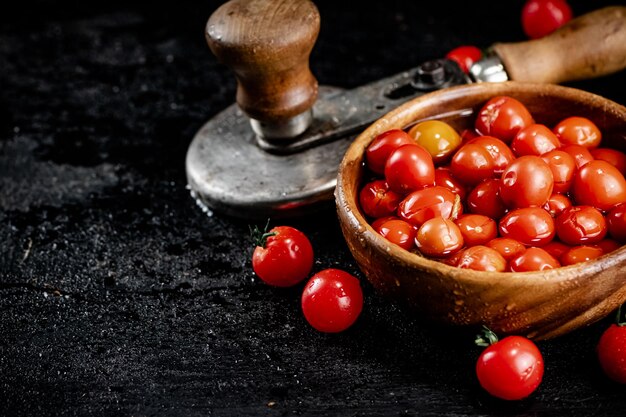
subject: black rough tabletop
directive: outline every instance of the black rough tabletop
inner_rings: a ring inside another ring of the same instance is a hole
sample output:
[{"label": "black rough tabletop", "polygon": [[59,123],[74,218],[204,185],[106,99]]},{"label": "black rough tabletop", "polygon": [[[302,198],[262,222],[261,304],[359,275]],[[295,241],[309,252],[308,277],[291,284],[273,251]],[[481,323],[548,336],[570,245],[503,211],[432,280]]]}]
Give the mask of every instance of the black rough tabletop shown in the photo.
[{"label": "black rough tabletop", "polygon": [[[235,82],[229,70],[217,63],[204,42],[204,23],[220,2],[184,0],[160,2],[22,0],[3,4],[0,31],[0,416],[114,415],[119,416],[295,415],[390,416],[407,415],[626,415],[626,388],[608,381],[598,368],[594,348],[609,319],[551,341],[538,342],[546,363],[545,379],[537,392],[523,402],[497,402],[482,392],[475,378],[474,365],[480,349],[473,345],[474,329],[466,331],[432,325],[373,292],[347,250],[332,208],[307,217],[276,222],[295,226],[308,234],[316,251],[315,271],[330,267],[344,268],[362,279],[366,299],[362,316],[350,330],[334,335],[319,334],[306,323],[298,306],[301,287],[274,290],[255,278],[250,263],[252,248],[246,221],[202,213],[188,194],[184,168],[185,152],[195,132],[208,119],[234,101]],[[465,43],[485,47],[496,41],[524,41],[519,19],[522,1],[444,2],[391,1],[367,2],[317,2],[322,18],[321,32],[310,63],[320,83],[351,88],[401,71]],[[600,79],[570,84],[626,104],[625,72]],[[571,1],[576,16],[609,3]]]}]

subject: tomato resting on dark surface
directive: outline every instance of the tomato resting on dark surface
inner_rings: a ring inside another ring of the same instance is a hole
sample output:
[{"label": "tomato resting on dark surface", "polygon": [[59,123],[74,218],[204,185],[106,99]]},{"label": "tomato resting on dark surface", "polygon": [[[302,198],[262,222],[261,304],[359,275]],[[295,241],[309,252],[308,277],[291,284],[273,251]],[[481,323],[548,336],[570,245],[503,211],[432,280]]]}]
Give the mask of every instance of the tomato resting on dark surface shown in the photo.
[{"label": "tomato resting on dark surface", "polygon": [[476,364],[476,374],[480,384],[488,393],[495,397],[506,400],[519,400],[527,397],[535,391],[542,381],[544,370],[543,357],[535,344],[527,338],[519,336],[510,336],[498,341],[494,341],[480,355]]},{"label": "tomato resting on dark surface", "polygon": [[279,226],[273,228],[267,233],[260,236],[260,245],[255,248],[252,259],[253,271],[267,284],[279,287],[286,287],[295,285],[307,277],[313,265],[313,250],[310,242],[304,234],[296,229],[288,226]]},{"label": "tomato resting on dark surface", "polygon": [[524,32],[529,38],[534,39],[543,37],[555,31],[569,21],[572,17],[572,11],[566,0],[528,0],[523,7],[521,17],[522,25]]},{"label": "tomato resting on dark surface", "polygon": [[618,316],[618,324],[612,324],[604,332],[601,337],[597,346],[597,354],[601,367],[606,375],[614,381],[622,384],[626,384],[626,356],[625,352],[626,342],[626,323],[620,322],[622,318]]},{"label": "tomato resting on dark surface", "polygon": [[453,61],[457,63],[463,72],[468,73],[472,65],[477,61],[481,59],[482,53],[480,49],[474,46],[468,45],[460,46],[450,51],[446,54],[446,58]]},{"label": "tomato resting on dark surface", "polygon": [[[391,242],[419,256],[424,256],[455,267],[481,271],[510,272],[540,271],[593,260],[620,247],[626,240],[626,180],[621,172],[626,170],[626,153],[602,146],[602,133],[593,120],[578,115],[562,119],[554,125],[543,125],[545,115],[538,115],[537,123],[524,104],[511,97],[497,96],[484,103],[473,121],[474,129],[468,127],[468,119],[457,120],[446,115],[446,121],[429,120],[410,125],[410,134],[395,129],[378,135],[366,150],[367,168],[359,194],[361,212],[370,220],[375,231]],[[372,154],[378,165],[384,164],[384,179],[371,165]],[[611,130],[606,137],[615,136]],[[403,144],[407,137],[411,144]]]},{"label": "tomato resting on dark surface", "polygon": [[347,329],[356,321],[361,312],[363,305],[363,296],[361,287],[358,279],[344,271],[336,269],[326,269],[312,276],[305,286],[301,299],[301,304],[304,316],[311,326],[320,332],[337,333]]}]

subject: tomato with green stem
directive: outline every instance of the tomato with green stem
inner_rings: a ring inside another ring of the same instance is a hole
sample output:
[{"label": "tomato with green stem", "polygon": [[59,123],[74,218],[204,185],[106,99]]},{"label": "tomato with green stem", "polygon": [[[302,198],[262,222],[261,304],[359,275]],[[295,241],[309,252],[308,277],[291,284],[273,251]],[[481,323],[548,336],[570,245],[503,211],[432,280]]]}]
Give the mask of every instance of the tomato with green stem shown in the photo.
[{"label": "tomato with green stem", "polygon": [[480,355],[476,364],[476,374],[480,384],[488,393],[495,397],[506,400],[519,400],[527,397],[535,391],[542,381],[544,370],[544,361],[540,351],[532,341],[522,336],[509,336],[501,340],[488,328],[484,327],[484,334],[477,337],[476,344],[487,348]]},{"label": "tomato with green stem", "polygon": [[289,287],[297,284],[306,278],[311,270],[313,263],[313,249],[308,237],[294,227],[284,226],[275,227],[267,232],[267,224],[265,230],[261,231],[257,228],[251,231],[256,243],[256,247],[253,253],[252,260],[253,270],[260,279],[270,285],[278,287]]}]

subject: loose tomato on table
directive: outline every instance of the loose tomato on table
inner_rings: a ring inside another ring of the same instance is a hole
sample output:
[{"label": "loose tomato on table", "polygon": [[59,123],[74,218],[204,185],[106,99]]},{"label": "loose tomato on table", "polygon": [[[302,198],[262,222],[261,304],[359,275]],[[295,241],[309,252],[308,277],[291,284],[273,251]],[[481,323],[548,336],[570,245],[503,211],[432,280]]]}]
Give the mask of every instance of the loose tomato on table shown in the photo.
[{"label": "loose tomato on table", "polygon": [[363,304],[363,293],[358,279],[345,271],[330,268],[319,272],[312,276],[305,286],[301,299],[301,307],[306,319],[312,327],[321,332],[332,333],[340,332],[348,328],[356,321],[362,310]]},{"label": "loose tomato on table", "polygon": [[597,346],[597,354],[601,367],[606,375],[614,381],[622,384],[626,384],[626,353],[625,349],[626,343],[626,320],[621,314],[623,306],[617,312],[616,323],[612,324],[605,330],[600,339]]},{"label": "loose tomato on table", "polygon": [[506,96],[498,96],[489,100],[479,111],[475,124],[477,131],[483,135],[489,136],[493,136],[507,143],[511,141],[520,130],[534,123],[532,116],[524,105],[514,98]]},{"label": "loose tomato on table", "polygon": [[486,347],[479,357],[476,364],[476,375],[481,386],[490,394],[495,397],[506,400],[519,400],[527,397],[535,391],[542,381],[544,370],[544,361],[540,351],[533,342],[523,336],[508,336],[500,341],[492,331],[484,327],[484,336],[479,336],[476,340],[477,345]]},{"label": "loose tomato on table", "polygon": [[390,154],[385,164],[384,175],[390,189],[394,191],[403,194],[435,185],[435,167],[431,156],[428,151],[421,146],[416,144],[407,144],[399,147]]},{"label": "loose tomato on table", "polygon": [[525,33],[529,38],[534,39],[543,37],[555,31],[569,21],[572,17],[572,11],[566,0],[528,0],[523,7],[521,15],[522,26]]},{"label": "loose tomato on table", "polygon": [[471,67],[474,63],[481,59],[482,53],[480,49],[474,46],[468,45],[464,45],[453,49],[446,54],[446,58],[455,62],[458,64],[462,71],[468,74]]},{"label": "loose tomato on table", "polygon": [[253,270],[261,280],[270,285],[280,287],[292,286],[302,281],[308,276],[313,264],[313,251],[310,241],[303,233],[296,229],[288,226],[273,227],[269,232],[260,232],[257,228],[253,233],[257,245],[252,256]]}]

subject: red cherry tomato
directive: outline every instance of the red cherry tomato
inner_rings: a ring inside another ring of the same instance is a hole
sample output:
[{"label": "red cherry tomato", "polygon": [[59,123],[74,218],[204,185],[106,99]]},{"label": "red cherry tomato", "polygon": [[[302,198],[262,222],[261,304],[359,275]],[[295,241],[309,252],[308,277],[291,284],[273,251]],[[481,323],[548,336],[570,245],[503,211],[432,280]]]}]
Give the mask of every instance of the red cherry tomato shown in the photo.
[{"label": "red cherry tomato", "polygon": [[466,198],[467,191],[464,185],[452,175],[450,169],[446,167],[440,167],[435,170],[435,184],[448,189],[459,196],[463,200]]},{"label": "red cherry tomato", "polygon": [[593,207],[589,206],[574,206],[565,210],[556,218],[555,223],[556,233],[561,241],[567,244],[574,245],[592,244],[598,242],[604,238],[607,232],[606,222],[602,213]]},{"label": "red cherry tomato", "polygon": [[602,137],[601,132],[597,126],[589,119],[582,117],[570,117],[563,120],[556,125],[553,130],[563,145],[579,145],[588,148],[597,148],[600,144]]},{"label": "red cherry tomato", "polygon": [[378,233],[380,233],[379,230],[380,226],[387,221],[392,220],[400,220],[398,217],[394,216],[384,216],[386,217],[382,217],[375,220],[371,223],[372,228]]},{"label": "red cherry tomato", "polygon": [[484,147],[473,143],[469,143],[464,145],[456,152],[451,161],[450,168],[452,175],[464,183],[470,185],[475,185],[485,179],[490,178],[494,175],[495,165],[494,161],[490,154]]},{"label": "red cherry tomato", "polygon": [[408,134],[420,145],[426,149],[431,155],[435,163],[439,163],[448,159],[461,144],[461,138],[454,128],[444,122],[435,120],[429,120],[417,124],[410,129]]},{"label": "red cherry tomato", "polygon": [[409,144],[401,146],[392,152],[387,160],[384,171],[386,179],[390,189],[396,192],[404,194],[416,190],[435,185],[435,168],[430,154],[422,146],[415,144]]},{"label": "red cherry tomato", "polygon": [[595,259],[603,255],[604,253],[602,249],[598,247],[594,246],[583,245],[581,246],[577,246],[570,249],[565,253],[561,256],[560,261],[562,266],[566,266],[588,261]]},{"label": "red cherry tomato", "polygon": [[605,330],[600,339],[597,348],[598,357],[601,367],[606,375],[612,380],[622,384],[626,384],[626,358],[625,354],[626,338],[626,326],[622,323],[617,324],[612,324],[609,328]]},{"label": "red cherry tomato", "polygon": [[501,272],[505,271],[507,263],[505,259],[497,251],[486,246],[478,245],[467,248],[461,252],[457,260],[456,266],[463,269],[470,269],[480,271]]},{"label": "red cherry tomato", "polygon": [[504,172],[501,178],[500,185],[500,196],[505,205],[511,208],[520,208],[534,206],[544,206],[552,194],[554,181],[552,171],[546,162],[538,156],[522,156],[511,163]]},{"label": "red cherry tomato", "polygon": [[593,157],[588,149],[579,145],[565,145],[558,149],[570,155],[574,159],[577,169],[579,169],[589,162],[595,159]]},{"label": "red cherry tomato", "polygon": [[286,226],[279,226],[272,229],[261,237],[260,246],[256,246],[252,259],[253,270],[265,283],[279,287],[286,287],[295,285],[307,277],[313,265],[313,250],[309,240],[303,233],[294,228]]},{"label": "red cherry tomato", "polygon": [[606,218],[609,234],[616,240],[620,242],[626,242],[626,203],[622,203],[615,206],[607,213]]},{"label": "red cherry tomato", "polygon": [[452,220],[439,217],[434,217],[423,224],[419,229],[416,236],[415,241],[417,247],[420,252],[427,256],[436,257],[445,257],[458,251],[463,247],[464,243],[462,234],[457,225]]},{"label": "red cherry tomato", "polygon": [[561,150],[555,150],[544,154],[540,157],[548,164],[553,175],[554,182],[553,193],[567,193],[570,189],[574,174],[576,170],[576,163],[573,157],[569,154]]},{"label": "red cherry tomato", "polygon": [[603,254],[609,253],[614,251],[620,248],[621,246],[618,242],[612,239],[606,239],[602,240],[594,245],[593,246],[600,248],[603,252]]},{"label": "red cherry tomato", "polygon": [[494,174],[499,177],[506,168],[515,158],[513,152],[506,143],[494,137],[488,136],[479,136],[467,142],[468,143],[479,145],[487,150],[491,156],[494,162]]},{"label": "red cherry tomato", "polygon": [[500,220],[499,228],[501,236],[511,238],[517,240],[527,246],[541,246],[546,244],[552,240],[555,234],[554,222],[550,214],[543,209],[538,207],[530,207],[513,210],[506,215]]},{"label": "red cherry tomato", "polygon": [[528,0],[523,7],[521,17],[523,30],[529,38],[534,39],[543,37],[555,31],[569,21],[572,17],[572,11],[566,0]]},{"label": "red cherry tomato", "polygon": [[471,140],[480,136],[474,129],[465,129],[461,131],[461,134],[462,144],[464,144]]},{"label": "red cherry tomato", "polygon": [[612,165],[605,161],[595,160],[586,164],[578,171],[574,177],[572,188],[574,199],[578,205],[590,205],[602,211],[607,211],[618,204],[626,202],[626,181],[621,173]]},{"label": "red cherry tomato", "polygon": [[351,326],[356,320],[360,314],[363,306],[363,296],[361,287],[358,279],[344,271],[336,269],[326,269],[312,276],[305,286],[301,299],[301,304],[304,315],[309,324],[320,332],[333,333],[341,332]]},{"label": "red cherry tomato", "polygon": [[489,100],[481,109],[478,114],[475,124],[477,131],[483,135],[494,136],[508,144],[519,131],[529,125],[533,124],[533,119],[526,107],[516,99],[505,96],[498,96]]},{"label": "red cherry tomato", "polygon": [[428,220],[435,217],[449,218],[452,214],[456,199],[455,194],[446,188],[437,186],[413,192],[409,195],[400,203],[397,216],[413,225],[419,227]]},{"label": "red cherry tomato", "polygon": [[476,365],[476,373],[481,386],[490,394],[495,397],[506,400],[519,400],[527,397],[536,390],[542,380],[544,369],[543,357],[535,344],[528,339],[520,336],[510,336],[488,346],[481,354]]},{"label": "red cherry tomato", "polygon": [[553,257],[558,260],[565,253],[571,249],[571,246],[565,244],[561,242],[556,241],[552,241],[542,247],[542,249],[549,253]]},{"label": "red cherry tomato", "polygon": [[497,236],[497,226],[495,221],[487,216],[476,214],[467,214],[459,217],[455,222],[462,234],[466,246],[484,245]]},{"label": "red cherry tomato", "polygon": [[403,197],[403,196],[390,190],[386,182],[382,180],[377,180],[366,184],[361,190],[359,194],[359,200],[361,208],[366,215],[375,218],[377,218],[391,215],[396,212],[398,206]]},{"label": "red cherry tomato", "polygon": [[526,247],[520,242],[516,240],[508,238],[495,238],[488,242],[486,246],[490,247],[500,253],[507,262],[509,261],[526,250]]},{"label": "red cherry tomato", "polygon": [[506,208],[500,197],[500,180],[496,179],[487,179],[477,185],[469,194],[466,201],[468,209],[471,213],[484,215],[492,218],[496,220],[500,219],[506,212]]},{"label": "red cherry tomato", "polygon": [[626,154],[620,151],[614,149],[606,148],[597,148],[595,149],[591,149],[590,152],[594,159],[599,160],[603,160],[610,163],[618,169],[622,174],[622,175],[626,175]]},{"label": "red cherry tomato", "polygon": [[516,156],[532,155],[539,156],[559,148],[561,145],[558,139],[549,128],[541,124],[532,124],[520,130],[514,138],[511,144],[511,149]]},{"label": "red cherry tomato", "polygon": [[562,194],[553,194],[548,201],[543,207],[547,211],[548,211],[550,215],[554,218],[561,214],[565,210],[573,205],[569,198]]},{"label": "red cherry tomato", "polygon": [[401,247],[406,250],[411,250],[414,246],[414,241],[416,233],[415,228],[405,221],[398,219],[391,219],[378,225],[377,232],[391,242]]},{"label": "red cherry tomato", "polygon": [[446,58],[455,62],[458,64],[462,71],[468,74],[471,66],[476,62],[481,59],[482,55],[481,50],[474,46],[467,45],[455,48],[446,54]]},{"label": "red cherry tomato", "polygon": [[521,272],[540,271],[557,268],[561,266],[559,261],[542,248],[530,247],[520,254],[510,260],[509,265],[511,272]]},{"label": "red cherry tomato", "polygon": [[415,142],[407,133],[399,129],[394,129],[382,133],[375,138],[367,148],[365,154],[368,168],[375,173],[382,175],[384,172],[386,162],[391,153],[400,146],[408,144],[414,144]]}]

